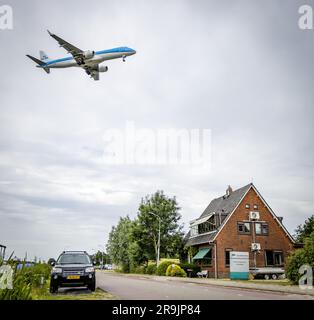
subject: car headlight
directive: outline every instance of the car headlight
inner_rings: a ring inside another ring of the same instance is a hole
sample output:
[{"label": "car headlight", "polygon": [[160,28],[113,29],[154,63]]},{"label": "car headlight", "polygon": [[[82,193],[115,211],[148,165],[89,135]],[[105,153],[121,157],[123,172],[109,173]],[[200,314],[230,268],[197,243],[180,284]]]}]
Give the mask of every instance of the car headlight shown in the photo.
[{"label": "car headlight", "polygon": [[54,267],[52,269],[52,273],[62,273],[62,268]]},{"label": "car headlight", "polygon": [[94,267],[87,267],[85,270],[86,273],[91,273],[95,271]]}]

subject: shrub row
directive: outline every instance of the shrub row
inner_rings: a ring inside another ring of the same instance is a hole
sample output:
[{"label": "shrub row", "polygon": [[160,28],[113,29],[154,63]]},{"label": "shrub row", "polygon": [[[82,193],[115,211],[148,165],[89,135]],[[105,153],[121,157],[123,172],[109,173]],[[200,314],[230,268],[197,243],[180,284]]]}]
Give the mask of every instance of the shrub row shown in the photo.
[{"label": "shrub row", "polygon": [[[131,270],[132,273],[153,275],[155,274],[160,276],[164,276],[168,275],[167,272],[169,268],[169,272],[168,272],[170,276],[186,276],[188,275],[192,277],[196,277],[198,272],[200,271],[200,267],[196,265],[192,264],[184,263],[178,263],[172,260],[162,260],[157,268],[157,265],[153,263],[149,263],[148,266],[138,266],[132,269]],[[169,266],[172,267],[170,266],[175,265],[175,269],[171,272]],[[178,268],[180,268],[180,272]]]}]

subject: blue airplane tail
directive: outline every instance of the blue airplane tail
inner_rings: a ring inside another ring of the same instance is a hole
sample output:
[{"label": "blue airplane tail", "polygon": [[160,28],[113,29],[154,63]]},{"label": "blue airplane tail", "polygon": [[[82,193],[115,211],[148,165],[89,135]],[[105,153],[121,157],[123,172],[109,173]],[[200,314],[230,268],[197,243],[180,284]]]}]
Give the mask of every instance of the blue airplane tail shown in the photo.
[{"label": "blue airplane tail", "polygon": [[25,55],[29,58],[36,63],[37,63],[37,67],[38,67],[42,68],[45,72],[49,74],[50,72],[50,68],[48,67],[42,67],[46,64],[45,62],[34,57],[30,55]]}]

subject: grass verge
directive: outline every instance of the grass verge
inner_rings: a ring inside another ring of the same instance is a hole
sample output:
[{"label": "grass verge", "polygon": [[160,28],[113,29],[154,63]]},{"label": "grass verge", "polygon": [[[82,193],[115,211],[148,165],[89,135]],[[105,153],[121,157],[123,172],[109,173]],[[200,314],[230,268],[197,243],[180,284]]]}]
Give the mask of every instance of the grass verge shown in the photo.
[{"label": "grass verge", "polygon": [[32,288],[32,299],[35,300],[117,300],[117,297],[101,289],[97,288],[95,292],[92,292],[86,289],[76,288],[78,289],[68,288],[63,288],[59,289],[58,293],[52,295],[49,291],[49,282],[44,287],[40,288]]}]

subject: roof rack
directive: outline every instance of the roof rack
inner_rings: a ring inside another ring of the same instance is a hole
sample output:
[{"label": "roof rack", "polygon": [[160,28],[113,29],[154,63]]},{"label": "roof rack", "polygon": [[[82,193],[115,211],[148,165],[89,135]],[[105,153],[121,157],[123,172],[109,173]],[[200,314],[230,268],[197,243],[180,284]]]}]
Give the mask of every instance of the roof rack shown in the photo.
[{"label": "roof rack", "polygon": [[66,250],[68,251],[64,251],[61,253],[88,253],[84,250]]}]

